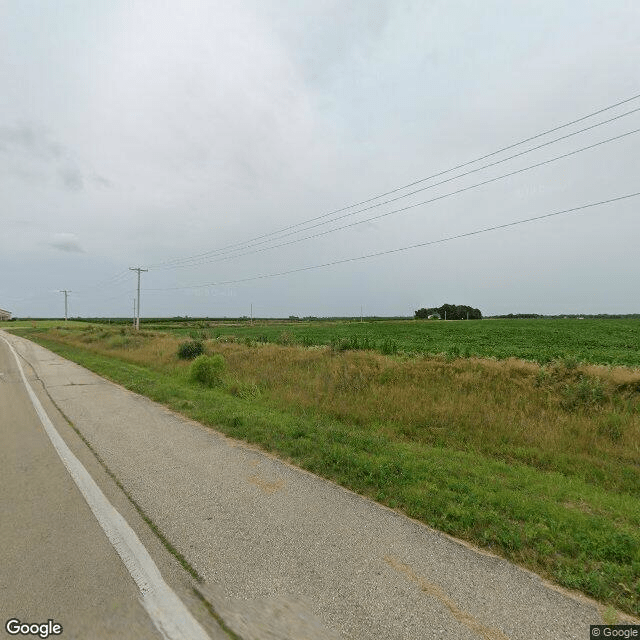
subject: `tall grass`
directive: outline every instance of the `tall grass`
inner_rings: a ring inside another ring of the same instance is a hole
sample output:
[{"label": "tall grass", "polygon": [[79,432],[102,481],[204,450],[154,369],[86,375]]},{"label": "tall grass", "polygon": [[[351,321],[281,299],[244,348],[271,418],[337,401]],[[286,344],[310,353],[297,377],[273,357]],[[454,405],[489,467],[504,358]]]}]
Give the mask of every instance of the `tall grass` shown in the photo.
[{"label": "tall grass", "polygon": [[[327,349],[307,349],[285,344],[234,342],[225,338],[205,341],[206,351],[223,355],[232,385],[250,386],[274,407],[301,415],[316,414],[363,427],[404,440],[486,454],[504,461],[519,461],[546,470],[557,471],[609,487],[627,491],[638,490],[638,475],[618,466],[621,462],[634,468],[640,463],[640,371],[592,365],[583,366],[562,361],[543,366],[515,359],[501,360],[438,357],[390,358],[374,352]],[[97,353],[114,356],[132,363],[170,371],[186,366],[176,356],[181,338],[161,333],[90,327],[80,331],[72,329],[49,329],[47,338],[90,348]]]}]

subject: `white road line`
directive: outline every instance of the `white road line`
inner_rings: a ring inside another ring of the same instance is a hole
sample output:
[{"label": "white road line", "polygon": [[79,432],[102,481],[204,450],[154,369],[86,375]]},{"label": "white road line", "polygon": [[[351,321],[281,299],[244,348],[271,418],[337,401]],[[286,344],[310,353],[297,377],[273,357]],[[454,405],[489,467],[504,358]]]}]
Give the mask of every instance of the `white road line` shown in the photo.
[{"label": "white road line", "polygon": [[29,396],[44,428],[59,456],[93,512],[99,523],[130,573],[140,590],[142,596],[141,602],[156,627],[166,640],[210,640],[208,635],[175,593],[164,580],[157,566],[133,530],[105,496],[82,464],[73,454],[55,428],[27,380],[15,349],[6,339],[2,338],[13,354]]}]

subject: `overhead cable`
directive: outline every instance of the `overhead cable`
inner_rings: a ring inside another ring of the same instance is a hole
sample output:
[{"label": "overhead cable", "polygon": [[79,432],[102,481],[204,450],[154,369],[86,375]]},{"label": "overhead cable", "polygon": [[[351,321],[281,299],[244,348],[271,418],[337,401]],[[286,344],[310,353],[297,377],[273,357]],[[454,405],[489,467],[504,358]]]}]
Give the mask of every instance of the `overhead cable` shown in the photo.
[{"label": "overhead cable", "polygon": [[245,241],[225,246],[218,249],[180,258],[176,258],[149,265],[149,268],[158,268],[165,265],[179,264],[186,261],[202,258],[230,249],[242,247],[250,243],[282,233],[334,215],[393,194],[431,179],[436,178],[456,170],[497,155],[503,152],[590,118],[640,98],[640,93],[571,121],[554,127],[476,158],[411,182],[377,195],[329,212],[266,234],[260,235]]},{"label": "overhead cable", "polygon": [[540,220],[571,213],[640,196],[640,191],[628,194],[549,213],[483,228],[438,239],[418,243],[406,246],[338,260],[289,270],[237,279],[193,285],[163,288],[152,288],[147,291],[164,291],[194,289],[235,284],[277,277],[359,261],[406,251],[427,246],[444,243],[463,238],[482,234]]},{"label": "overhead cable", "polygon": [[[409,205],[324,231],[294,239],[285,242],[240,253],[207,260],[202,260],[199,264],[225,261],[290,245],[324,236],[344,229],[353,227],[396,214],[405,212],[415,208],[436,202],[458,194],[463,193],[536,168],[550,164],[557,161],[620,139],[639,132],[640,129],[635,129],[581,148],[528,166],[520,169],[485,180],[424,201],[417,202]],[[373,206],[360,210],[359,212],[365,211],[374,207]],[[397,198],[387,201],[387,203],[394,202]],[[346,217],[348,213],[335,220]]]}]

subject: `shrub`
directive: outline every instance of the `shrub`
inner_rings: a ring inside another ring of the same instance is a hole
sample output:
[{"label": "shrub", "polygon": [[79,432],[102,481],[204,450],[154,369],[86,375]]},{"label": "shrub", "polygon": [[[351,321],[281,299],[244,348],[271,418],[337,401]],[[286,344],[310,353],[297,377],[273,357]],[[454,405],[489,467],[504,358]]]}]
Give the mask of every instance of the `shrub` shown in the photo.
[{"label": "shrub", "polygon": [[204,345],[202,341],[198,340],[192,340],[180,344],[178,351],[178,356],[180,359],[191,360],[199,356],[204,353]]},{"label": "shrub", "polygon": [[218,354],[210,356],[202,354],[197,357],[192,364],[190,371],[191,379],[204,385],[210,387],[220,386],[222,383],[222,377],[225,367],[225,362],[223,357]]},{"label": "shrub", "polygon": [[603,405],[606,399],[605,389],[601,381],[584,377],[574,384],[570,384],[565,387],[563,391],[563,396],[562,405],[564,409],[571,411],[593,407],[597,407]]}]

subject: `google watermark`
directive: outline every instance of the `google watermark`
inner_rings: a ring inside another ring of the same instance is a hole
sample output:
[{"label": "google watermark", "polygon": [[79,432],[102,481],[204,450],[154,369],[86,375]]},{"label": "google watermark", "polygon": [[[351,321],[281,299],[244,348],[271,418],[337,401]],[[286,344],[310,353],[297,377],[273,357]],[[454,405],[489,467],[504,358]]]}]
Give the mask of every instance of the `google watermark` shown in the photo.
[{"label": "google watermark", "polygon": [[11,618],[5,624],[5,628],[8,634],[14,636],[34,636],[45,639],[54,636],[62,634],[63,628],[61,624],[49,618],[46,622],[40,623],[21,622],[18,618]]},{"label": "google watermark", "polygon": [[595,639],[608,638],[625,639],[636,639],[640,640],[640,625],[590,625],[590,638]]}]

